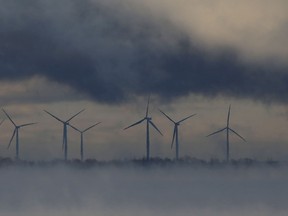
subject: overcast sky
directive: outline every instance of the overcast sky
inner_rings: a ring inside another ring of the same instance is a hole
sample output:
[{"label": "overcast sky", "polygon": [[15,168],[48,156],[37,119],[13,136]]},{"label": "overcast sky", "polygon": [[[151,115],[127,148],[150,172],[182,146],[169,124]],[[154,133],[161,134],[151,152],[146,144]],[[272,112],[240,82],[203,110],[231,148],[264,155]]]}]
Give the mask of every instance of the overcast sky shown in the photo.
[{"label": "overcast sky", "polygon": [[[122,129],[144,117],[148,95],[151,94],[151,114],[154,122],[163,133],[163,137],[151,131],[151,157],[174,157],[174,151],[170,149],[173,126],[158,110],[159,107],[175,120],[197,113],[195,117],[188,120],[180,126],[180,155],[203,158],[225,158],[225,137],[223,133],[206,139],[206,135],[225,126],[229,104],[232,104],[231,117],[231,127],[248,140],[246,144],[236,137],[231,136],[231,157],[236,159],[246,157],[261,159],[275,159],[286,160],[288,156],[288,138],[286,129],[288,125],[288,111],[286,106],[288,97],[287,48],[288,17],[286,10],[288,5],[287,1],[281,0],[270,1],[266,0],[242,1],[220,0],[216,2],[211,0],[172,1],[168,0],[121,0],[86,0],[82,1],[70,0],[30,0],[23,2],[14,0],[0,2],[0,103],[18,124],[33,122],[40,122],[37,126],[22,128],[20,132],[20,157],[26,159],[51,159],[64,157],[61,149],[62,135],[62,125],[42,111],[46,109],[61,118],[66,119],[85,107],[87,110],[72,121],[73,125],[83,129],[99,121],[103,122],[85,134],[85,156],[103,160],[127,158],[137,158],[145,156],[145,125],[139,125],[126,131]],[[13,131],[12,125],[7,119],[1,127],[0,146],[1,156],[14,156],[15,144],[8,150],[6,149]],[[69,128],[68,134],[69,138],[68,157],[73,158],[79,157],[79,134]]]}]

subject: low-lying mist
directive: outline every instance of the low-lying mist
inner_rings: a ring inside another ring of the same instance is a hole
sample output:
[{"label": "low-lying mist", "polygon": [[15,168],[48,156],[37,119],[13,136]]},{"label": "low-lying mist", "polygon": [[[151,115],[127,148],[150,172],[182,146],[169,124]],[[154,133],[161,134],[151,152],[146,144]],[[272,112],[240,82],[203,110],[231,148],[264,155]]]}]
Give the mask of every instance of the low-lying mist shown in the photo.
[{"label": "low-lying mist", "polygon": [[256,216],[287,215],[288,211],[287,203],[288,195],[287,185],[288,179],[288,166],[284,165],[280,166],[252,166],[248,167],[226,166],[211,167],[205,166],[141,166],[137,165],[121,166],[96,166],[88,168],[73,167],[62,164],[62,165],[42,167],[38,166],[9,166],[0,168],[1,175],[0,182],[0,215],[11,216],[55,216],[86,216],[90,215],[109,216],[113,215],[122,216],[149,215],[166,216],[217,215],[226,216],[251,215]]}]

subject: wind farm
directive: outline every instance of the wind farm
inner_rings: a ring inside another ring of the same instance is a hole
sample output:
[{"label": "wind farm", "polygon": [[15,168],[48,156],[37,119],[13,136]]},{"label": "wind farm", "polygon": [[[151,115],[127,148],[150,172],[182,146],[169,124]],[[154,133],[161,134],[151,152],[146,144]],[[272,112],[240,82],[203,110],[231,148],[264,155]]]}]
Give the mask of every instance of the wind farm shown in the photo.
[{"label": "wind farm", "polygon": [[[101,122],[94,123],[92,122],[89,127],[82,129],[70,123],[73,119],[82,113],[86,109],[82,109],[70,117],[66,121],[60,118],[45,109],[44,112],[61,123],[63,124],[62,141],[62,149],[64,152],[64,161],[68,161],[68,129],[69,127],[76,131],[80,133],[80,161],[84,161],[84,134],[92,129],[101,123]],[[151,126],[158,133],[163,136],[167,137],[168,135],[162,133],[152,120],[150,113],[150,106],[151,104],[149,95],[147,102],[145,116],[138,121],[124,128],[123,130],[126,130],[145,122],[146,134],[146,151],[145,160],[148,162],[156,156],[151,157],[151,149],[150,132]],[[176,121],[161,109],[158,109],[162,115],[164,115],[170,122],[174,124],[171,145],[171,149],[175,148],[175,161],[183,160],[184,157],[188,158],[192,156],[182,151],[181,156],[180,153],[179,130],[180,125],[196,115],[197,114],[192,114],[180,119],[179,121]],[[239,137],[242,141],[247,142],[245,138],[233,129],[232,129],[230,125],[231,113],[231,105],[229,105],[226,123],[226,126],[223,128],[207,135],[206,137],[210,137],[222,132],[226,131],[226,147],[225,162],[229,163],[231,159],[230,152],[230,139],[231,133]],[[17,125],[8,113],[2,108],[4,114],[14,126],[14,130],[12,136],[9,141],[8,148],[9,149],[15,137],[16,149],[15,159],[19,160],[19,149],[20,143],[19,134],[20,128],[32,125],[37,124],[36,122]],[[191,140],[187,140],[187,138],[183,138],[183,144],[187,145]],[[127,133],[120,132],[124,135],[122,136],[127,136]],[[0,123],[1,126],[5,119],[3,119]],[[140,143],[142,139],[138,139],[139,143]],[[155,143],[155,147],[160,144]],[[131,153],[131,158],[133,158],[133,153]],[[117,148],[121,148],[120,144]],[[94,143],[95,141],[98,139],[94,139]],[[113,134],[110,135],[113,137]],[[168,129],[166,126],[166,130]]]},{"label": "wind farm", "polygon": [[[77,158],[84,162],[86,159],[105,160],[104,156],[100,159],[97,158],[102,154],[100,150],[95,151],[97,148],[101,150],[106,142],[109,145],[114,145],[114,151],[122,150],[128,152],[124,159],[138,160],[143,154],[146,162],[157,159],[174,159],[175,161],[182,161],[187,158],[203,159],[209,161],[209,159],[216,161],[225,161],[226,164],[236,160],[241,160],[245,158],[249,160],[254,160],[253,157],[244,154],[239,151],[240,148],[249,153],[251,147],[249,147],[255,143],[249,141],[248,145],[238,145],[237,142],[247,142],[246,137],[239,133],[240,129],[239,122],[237,127],[231,127],[231,116],[232,106],[228,104],[228,111],[226,115],[226,123],[225,127],[217,130],[207,135],[206,134],[209,128],[211,129],[208,124],[204,125],[208,128],[203,134],[202,138],[192,136],[191,131],[192,133],[196,127],[191,127],[191,123],[183,127],[183,133],[180,126],[197,115],[200,117],[194,120],[198,125],[202,123],[202,116],[208,113],[199,113],[200,109],[198,109],[196,113],[182,117],[180,111],[178,115],[174,114],[181,120],[175,120],[169,113],[165,112],[156,105],[151,107],[151,99],[149,96],[146,105],[145,114],[143,118],[128,126],[123,129],[123,125],[125,126],[127,120],[123,114],[123,117],[119,116],[120,121],[114,121],[112,116],[109,120],[111,125],[101,124],[101,130],[103,133],[103,127],[110,128],[115,125],[118,129],[118,131],[110,133],[108,138],[114,139],[116,136],[116,139],[120,138],[119,135],[128,140],[130,136],[138,139],[126,144],[122,142],[110,144],[108,140],[101,138],[104,135],[96,135],[97,132],[91,130],[102,122],[95,123],[92,117],[94,111],[90,110],[87,118],[82,119],[80,115],[85,109],[76,112],[71,109],[70,113],[75,113],[65,120],[57,115],[53,114],[45,109],[43,113],[43,120],[47,119],[46,113],[47,114],[52,117],[50,125],[53,125],[53,118],[63,124],[62,139],[62,149],[64,153],[63,161],[68,161],[68,154],[71,149],[71,155],[70,160]],[[15,159],[20,161],[20,146],[21,142],[20,135],[20,129],[24,127],[36,124],[40,122],[39,127],[34,127],[29,130],[35,130],[44,124],[40,121],[22,124],[16,124],[14,119],[6,110],[2,109],[4,115],[14,127],[13,133],[11,137],[8,141],[8,148],[9,150],[14,140],[15,142]],[[196,143],[198,139],[203,139],[205,143],[206,152],[211,151],[214,155],[207,153],[202,157],[194,154],[194,151],[187,152],[187,149],[190,150],[192,141],[195,150],[197,151],[201,143]],[[74,130],[80,135],[80,144],[77,137],[75,132],[70,139],[74,146],[68,151],[68,144],[68,129],[70,128]],[[128,134],[126,130],[141,124],[145,122],[145,139],[141,138],[141,130],[136,131],[130,130]],[[158,140],[153,142],[152,155],[151,157],[151,127],[162,136]],[[225,141],[220,146],[219,138],[210,139],[220,133],[225,131]],[[233,140],[235,143],[235,150],[233,147],[233,153],[231,157],[231,135],[237,135],[235,136],[241,140]],[[85,157],[85,147],[86,141],[89,146],[89,151],[92,149],[94,152],[87,152],[90,157]],[[155,110],[159,112],[157,116],[157,112],[153,115],[157,122],[157,127],[152,118],[150,112],[154,112]],[[36,139],[41,136],[38,132],[29,136]],[[141,143],[145,143],[145,155],[141,149]],[[58,137],[55,132],[59,130],[55,127],[53,134],[53,139]],[[169,122],[173,124],[172,134],[169,133],[170,127]],[[238,107],[234,105],[235,111],[235,117],[238,117],[237,114]],[[89,131],[89,139],[85,140],[85,133]],[[0,123],[2,130],[4,129],[3,124],[5,120],[4,118]],[[79,120],[81,123],[79,124],[73,119],[79,116]],[[220,115],[214,119],[218,120],[217,125],[221,120]],[[88,122],[89,127],[79,127],[75,125],[87,125]],[[139,102],[137,106],[140,113],[141,110],[141,106]],[[37,148],[41,149],[46,147],[40,144]],[[171,155],[169,149],[170,145],[173,150]],[[24,151],[24,159],[28,151]],[[47,140],[47,143],[51,142],[56,143],[56,142]],[[214,147],[213,143],[217,144],[218,147]],[[27,143],[22,148],[27,148]],[[243,125],[244,119],[240,119]],[[52,159],[55,153],[50,155]],[[165,129],[160,131],[159,127]],[[52,152],[56,149],[53,146]],[[51,133],[53,131],[47,131],[47,133]],[[1,154],[5,155],[4,150]],[[121,160],[120,155],[117,159]],[[141,103],[143,105],[144,97]],[[76,151],[76,142],[78,146]],[[153,99],[156,104],[158,102]],[[117,153],[113,155],[117,157]],[[101,148],[98,147],[101,143]],[[224,150],[224,145],[225,143],[225,153]],[[177,107],[175,104],[175,111]],[[131,117],[129,121],[133,120]],[[72,119],[75,121],[71,123]],[[268,160],[269,156],[265,158]]]}]

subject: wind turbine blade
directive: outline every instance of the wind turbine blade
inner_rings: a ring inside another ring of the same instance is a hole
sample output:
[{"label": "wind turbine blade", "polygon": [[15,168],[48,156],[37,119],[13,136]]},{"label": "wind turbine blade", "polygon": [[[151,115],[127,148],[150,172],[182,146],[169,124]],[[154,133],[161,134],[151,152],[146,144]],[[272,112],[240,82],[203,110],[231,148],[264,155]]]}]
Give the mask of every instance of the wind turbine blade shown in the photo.
[{"label": "wind turbine blade", "polygon": [[6,119],[4,119],[3,119],[0,124],[1,126],[2,124],[5,120]]},{"label": "wind turbine blade", "polygon": [[143,122],[146,118],[143,118],[143,119],[125,128],[122,130],[125,130],[139,124]]},{"label": "wind turbine blade", "polygon": [[69,125],[70,127],[77,131],[81,133],[83,131],[81,131],[77,128],[74,126],[70,124]]},{"label": "wind turbine blade", "polygon": [[212,133],[206,136],[207,137],[208,137],[221,132],[227,129],[227,127],[226,127],[222,129]]},{"label": "wind turbine blade", "polygon": [[173,135],[171,146],[171,150],[173,148],[174,140],[175,140],[176,130],[176,126],[175,124]]},{"label": "wind turbine blade", "polygon": [[233,129],[229,128],[230,132],[231,131],[239,137],[244,141],[247,142],[245,139],[246,138],[244,138],[235,131]]},{"label": "wind turbine blade", "polygon": [[83,109],[77,113],[71,117],[71,118],[66,121],[67,122],[71,121],[71,120],[84,111],[86,109]]},{"label": "wind turbine blade", "polygon": [[16,130],[18,129],[15,128],[12,136],[9,142],[7,149],[9,149],[14,137],[16,133]]},{"label": "wind turbine blade", "polygon": [[229,107],[227,119],[227,128],[229,126],[230,116],[231,109],[231,105],[229,105]]},{"label": "wind turbine blade", "polygon": [[17,127],[23,127],[31,125],[37,124],[39,123],[34,122],[36,123],[31,123],[23,124]]},{"label": "wind turbine blade", "polygon": [[160,112],[164,115],[171,121],[175,124],[177,123],[173,120],[166,114],[161,110],[159,109]]},{"label": "wind turbine blade", "polygon": [[147,106],[146,111],[146,116],[145,116],[147,119],[149,110],[150,98],[150,94],[149,94]]},{"label": "wind turbine blade", "polygon": [[17,126],[12,119],[6,112],[3,108],[2,110],[5,114],[15,127]]},{"label": "wind turbine blade", "polygon": [[54,115],[49,112],[45,110],[43,111],[45,112],[57,120],[63,123],[65,122]]},{"label": "wind turbine blade", "polygon": [[100,124],[102,122],[99,122],[85,129],[83,132],[85,132]]},{"label": "wind turbine blade", "polygon": [[160,133],[163,137],[163,134],[161,132],[151,120],[149,120],[149,123]]},{"label": "wind turbine blade", "polygon": [[197,114],[193,114],[177,122],[178,123],[180,123],[196,115]]}]

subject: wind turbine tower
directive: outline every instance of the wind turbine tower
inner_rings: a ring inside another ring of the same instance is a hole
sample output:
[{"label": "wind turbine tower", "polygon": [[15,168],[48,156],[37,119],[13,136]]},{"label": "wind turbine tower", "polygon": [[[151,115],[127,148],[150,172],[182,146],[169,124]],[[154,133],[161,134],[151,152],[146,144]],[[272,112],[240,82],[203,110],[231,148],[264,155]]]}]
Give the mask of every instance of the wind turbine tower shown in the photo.
[{"label": "wind turbine tower", "polygon": [[16,124],[4,109],[2,109],[5,114],[14,126],[15,128],[11,138],[8,145],[8,149],[9,149],[13,140],[16,134],[16,157],[15,157],[17,161],[19,158],[19,132],[20,128],[31,125],[36,124],[38,123],[29,123],[20,125],[16,125]]},{"label": "wind turbine tower", "polygon": [[102,122],[99,122],[83,130],[81,130],[70,124],[69,126],[73,128],[75,130],[79,132],[81,136],[80,151],[81,157],[81,161],[83,161],[84,157],[84,142],[83,144],[84,137],[84,133],[91,129],[97,125],[101,123]]},{"label": "wind turbine tower", "polygon": [[175,148],[176,156],[176,160],[179,160],[179,146],[178,131],[178,127],[180,124],[181,123],[190,118],[196,115],[197,114],[194,114],[184,118],[181,120],[177,122],[176,122],[165,113],[161,110],[159,109],[160,112],[164,115],[173,123],[174,123],[174,129],[172,141],[171,146],[171,150],[173,147],[174,142],[175,140],[176,150]]},{"label": "wind turbine tower", "polygon": [[68,126],[70,121],[78,115],[86,109],[84,109],[80,111],[67,120],[66,121],[62,120],[49,112],[45,110],[44,111],[51,116],[60,122],[63,123],[63,136],[62,149],[64,149],[64,158],[66,162],[67,158],[68,147],[67,130],[67,126]]},{"label": "wind turbine tower", "polygon": [[229,133],[230,131],[236,135],[244,141],[246,142],[246,140],[234,130],[231,128],[230,127],[230,118],[231,104],[229,107],[227,119],[227,123],[226,127],[210,134],[206,137],[208,137],[221,132],[226,130],[226,161],[229,162],[230,158],[230,148],[229,144],[230,146],[229,139],[230,135]]},{"label": "wind turbine tower", "polygon": [[150,159],[150,140],[149,127],[150,125],[156,130],[163,136],[163,134],[161,132],[152,121],[152,117],[150,117],[148,116],[149,112],[150,96],[149,96],[146,110],[146,114],[144,118],[137,122],[123,129],[125,130],[141,123],[146,120],[146,160],[149,161]]},{"label": "wind turbine tower", "polygon": [[4,118],[0,123],[0,127],[2,125],[5,120]]}]

